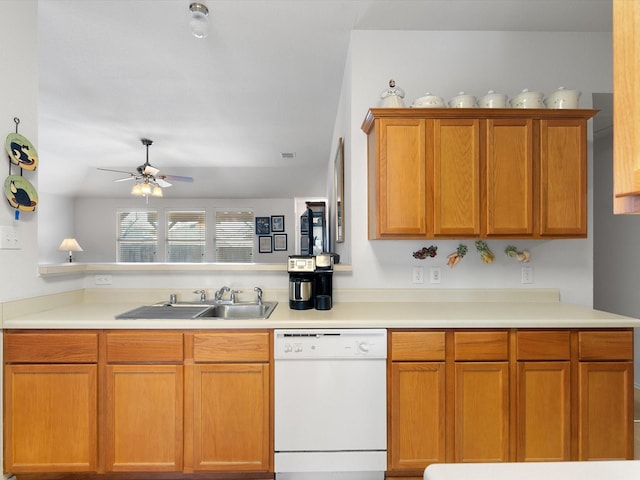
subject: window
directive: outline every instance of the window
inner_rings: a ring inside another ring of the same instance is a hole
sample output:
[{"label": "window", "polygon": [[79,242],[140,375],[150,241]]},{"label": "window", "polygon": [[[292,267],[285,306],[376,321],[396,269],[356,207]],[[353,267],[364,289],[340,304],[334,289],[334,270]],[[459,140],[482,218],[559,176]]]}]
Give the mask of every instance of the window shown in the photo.
[{"label": "window", "polygon": [[171,211],[166,213],[167,223],[167,262],[180,262],[199,263],[205,261],[206,244],[205,225],[205,211]]},{"label": "window", "polygon": [[215,262],[240,263],[249,263],[253,262],[254,237],[254,216],[253,211],[233,211],[217,210],[215,214],[216,233],[215,234]]},{"label": "window", "polygon": [[156,211],[119,211],[117,215],[118,241],[117,242],[117,262],[156,262],[157,241],[158,237],[157,233],[158,225],[157,221],[158,215]]}]

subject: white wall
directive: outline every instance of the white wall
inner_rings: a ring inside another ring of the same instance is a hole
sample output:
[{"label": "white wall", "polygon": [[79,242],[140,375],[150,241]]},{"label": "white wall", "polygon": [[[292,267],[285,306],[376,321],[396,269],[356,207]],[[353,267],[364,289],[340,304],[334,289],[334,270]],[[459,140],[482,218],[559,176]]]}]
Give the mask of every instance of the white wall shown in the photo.
[{"label": "white wall", "polygon": [[[611,33],[461,32],[446,32],[354,31],[351,37],[351,82],[343,87],[349,89],[350,105],[350,131],[348,136],[347,165],[350,171],[349,213],[353,277],[337,282],[340,286],[414,288],[513,288],[542,287],[560,288],[562,301],[592,306],[592,237],[578,240],[487,241],[497,260],[491,265],[482,264],[471,241],[367,241],[366,135],[359,129],[369,107],[377,106],[380,93],[392,77],[406,92],[406,105],[428,91],[448,99],[462,91],[480,96],[492,89],[512,96],[524,88],[550,93],[560,86],[582,90],[581,107],[591,107],[591,92],[608,92],[612,91]],[[534,271],[534,285],[521,285],[521,264],[505,256],[503,250],[509,244],[531,251]],[[431,266],[442,266],[442,282],[437,285],[415,285],[411,283],[411,266],[424,266],[426,279]],[[469,254],[453,269],[446,268],[446,255],[454,250],[459,242],[469,246]],[[435,259],[417,260],[412,258],[412,252],[432,244],[437,246],[439,255]],[[593,154],[589,145],[590,170]],[[591,213],[591,179],[589,208]],[[589,214],[590,233],[592,222]]]},{"label": "white wall", "polygon": [[[20,119],[18,131],[28,139],[37,148],[37,93],[38,80],[37,57],[37,5],[36,1],[13,0],[0,3],[0,63],[3,67],[0,77],[0,125],[2,125],[2,185],[8,173],[8,158],[3,144],[7,134],[15,131],[14,116]],[[37,265],[36,247],[37,237],[37,212],[20,212],[20,220],[14,221],[15,209],[10,206],[3,194],[0,209],[0,225],[15,227],[21,246],[21,250],[0,250],[0,264],[2,268],[2,275],[0,279],[0,299],[20,298],[30,294]],[[23,176],[37,189],[37,171],[24,171]],[[13,165],[11,169],[13,175],[20,175],[20,169]]]}]

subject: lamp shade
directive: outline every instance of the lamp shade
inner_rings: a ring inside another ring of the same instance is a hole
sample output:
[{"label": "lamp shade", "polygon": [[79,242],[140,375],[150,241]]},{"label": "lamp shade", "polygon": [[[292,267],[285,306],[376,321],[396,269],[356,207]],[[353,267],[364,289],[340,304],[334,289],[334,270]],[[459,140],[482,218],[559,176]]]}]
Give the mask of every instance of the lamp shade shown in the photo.
[{"label": "lamp shade", "polygon": [[65,238],[60,245],[58,249],[60,251],[70,251],[68,252],[77,251],[83,251],[82,247],[79,244],[75,238]]}]

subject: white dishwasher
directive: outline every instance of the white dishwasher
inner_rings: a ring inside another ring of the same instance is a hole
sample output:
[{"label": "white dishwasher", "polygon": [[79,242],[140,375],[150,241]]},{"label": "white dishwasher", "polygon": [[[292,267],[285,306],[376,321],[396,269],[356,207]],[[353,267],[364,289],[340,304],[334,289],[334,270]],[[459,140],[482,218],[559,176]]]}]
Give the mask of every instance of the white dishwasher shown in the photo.
[{"label": "white dishwasher", "polygon": [[386,329],[277,329],[274,333],[274,398],[274,443],[275,449],[274,468],[277,480],[321,479],[382,480],[386,469],[386,366],[387,340]]}]

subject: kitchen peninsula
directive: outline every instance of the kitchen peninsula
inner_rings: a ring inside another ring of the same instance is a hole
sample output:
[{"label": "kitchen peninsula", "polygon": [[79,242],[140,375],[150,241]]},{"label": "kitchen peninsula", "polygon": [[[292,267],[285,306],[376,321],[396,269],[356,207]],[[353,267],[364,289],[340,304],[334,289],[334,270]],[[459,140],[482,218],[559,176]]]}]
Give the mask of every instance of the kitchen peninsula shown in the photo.
[{"label": "kitchen peninsula", "polygon": [[[267,320],[114,320],[115,315],[146,302],[156,302],[169,294],[163,290],[128,291],[91,289],[3,304],[5,385],[5,472],[136,472],[168,471],[190,473],[244,472],[251,478],[273,478],[273,328],[387,328],[389,338],[387,380],[388,442],[387,476],[419,477],[427,465],[440,462],[617,459],[633,459],[633,327],[640,326],[637,319],[559,302],[558,291],[551,289],[476,290],[452,289],[335,291],[336,303],[332,311],[289,310],[285,291],[265,291],[265,297],[280,304]],[[75,405],[73,413],[50,425],[51,436],[34,443],[28,432],[37,430],[45,419],[27,412],[56,412],[56,402]],[[138,435],[127,436],[129,422],[142,422],[135,430],[153,433],[154,443],[141,447]],[[205,394],[207,374],[225,393],[220,403],[211,392]],[[232,428],[239,437],[230,451],[222,447],[225,430]],[[41,387],[51,395],[48,401],[30,393]],[[135,403],[134,418],[121,406]],[[53,438],[62,447],[52,451],[47,443]],[[252,418],[249,427],[241,419]],[[200,434],[206,428],[211,439]]]}]

